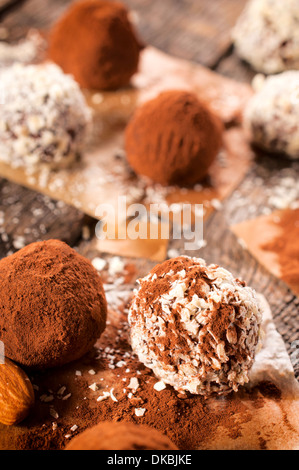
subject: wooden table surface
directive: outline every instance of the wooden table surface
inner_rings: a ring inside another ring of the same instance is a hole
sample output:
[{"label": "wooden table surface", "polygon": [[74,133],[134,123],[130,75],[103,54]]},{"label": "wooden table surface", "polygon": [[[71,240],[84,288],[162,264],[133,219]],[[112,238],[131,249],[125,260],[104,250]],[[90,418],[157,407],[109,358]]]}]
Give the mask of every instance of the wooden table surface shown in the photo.
[{"label": "wooden table surface", "polygon": [[[133,11],[137,26],[144,41],[157,47],[168,53],[200,63],[222,74],[244,82],[250,82],[254,74],[250,67],[244,64],[235,56],[230,39],[230,31],[247,0],[132,0],[124,1]],[[298,339],[299,323],[298,319],[299,299],[289,290],[285,284],[272,276],[245,250],[239,244],[229,228],[229,224],[236,223],[262,214],[269,205],[269,195],[281,176],[289,170],[294,177],[299,177],[298,166],[286,168],[286,163],[275,162],[264,155],[251,169],[236,192],[225,201],[220,211],[215,211],[207,221],[204,228],[204,237],[208,242],[206,247],[200,251],[200,256],[211,262],[216,262],[223,265],[265,295],[271,306],[277,328],[284,338],[288,351],[291,352],[292,342]],[[57,238],[65,241],[72,246],[86,246],[82,233],[86,225],[94,229],[94,221],[77,210],[4,180],[0,178],[0,258],[17,250],[21,239],[25,243],[51,238]],[[0,2],[0,33],[8,33],[5,39],[12,41],[23,37],[30,28],[47,29],[51,24],[72,1],[69,0],[4,0]],[[295,372],[299,376],[299,365]],[[144,263],[144,271],[148,267]]]}]

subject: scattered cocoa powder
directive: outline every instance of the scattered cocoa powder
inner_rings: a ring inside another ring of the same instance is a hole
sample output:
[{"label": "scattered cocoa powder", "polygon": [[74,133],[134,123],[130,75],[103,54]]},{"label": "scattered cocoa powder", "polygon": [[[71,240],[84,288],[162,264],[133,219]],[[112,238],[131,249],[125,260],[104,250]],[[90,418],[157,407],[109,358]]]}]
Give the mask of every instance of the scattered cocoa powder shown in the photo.
[{"label": "scattered cocoa powder", "polygon": [[[262,382],[252,389],[243,388],[240,392],[223,397],[205,399],[200,396],[179,393],[169,386],[159,392],[153,388],[158,380],[151,371],[141,364],[131,350],[129,339],[129,329],[127,321],[128,300],[125,296],[124,304],[114,311],[109,311],[106,328],[94,348],[81,358],[69,364],[50,370],[31,372],[30,377],[34,387],[36,398],[33,412],[24,422],[17,426],[8,427],[0,425],[0,449],[64,449],[73,437],[103,421],[140,424],[149,426],[163,433],[180,449],[190,449],[205,448],[221,427],[229,438],[236,439],[243,435],[243,427],[250,422],[257,410],[263,407],[266,400],[275,400],[281,407],[281,393],[273,383]],[[261,448],[267,448],[267,437],[258,428],[256,433]],[[126,277],[126,282],[131,283],[135,280],[136,271],[132,267]],[[136,408],[145,408],[144,416],[138,417],[135,413]],[[173,270],[177,272],[181,269],[180,263],[176,262],[171,265]],[[137,385],[136,391],[128,387],[133,378]],[[88,387],[95,382],[98,388],[95,392]],[[107,392],[107,398],[101,401],[96,400]],[[110,393],[111,389],[116,400],[112,400]],[[115,286],[116,291],[119,295],[119,286]]]},{"label": "scattered cocoa powder", "polygon": [[[263,407],[265,398],[279,400],[279,390],[272,384],[264,382],[260,391],[258,386],[253,389],[244,389],[240,392],[223,397],[207,399],[189,394],[179,394],[170,386],[159,392],[154,389],[154,385],[158,380],[134,355],[130,349],[126,309],[122,308],[117,312],[109,312],[108,325],[94,349],[78,361],[50,371],[35,373],[31,378],[36,388],[36,401],[33,413],[21,426],[10,428],[0,427],[0,449],[64,449],[72,437],[102,421],[122,422],[147,425],[160,431],[181,449],[205,448],[205,442],[215,436],[219,426],[225,429],[228,436],[235,439],[242,435],[242,426],[252,419],[252,411],[248,403]],[[97,398],[112,389],[117,402],[113,401],[110,397],[98,403]],[[41,402],[40,397],[46,393],[52,393],[55,399],[49,403]],[[138,389],[133,391],[127,387],[133,377],[138,379]],[[121,367],[113,369],[108,368],[111,364],[110,353],[113,357],[113,365],[122,360],[126,363]],[[144,416],[136,417],[135,408],[145,408]],[[88,387],[95,381],[100,388],[95,392],[91,391]],[[51,408],[58,412],[59,417],[55,419],[48,413]],[[63,386],[67,387],[63,395],[59,397],[57,391]],[[74,432],[69,430],[76,424],[79,428]],[[94,370],[96,374],[90,375],[89,370]],[[71,394],[67,401],[62,398]],[[82,375],[76,376],[78,369]]]},{"label": "scattered cocoa powder", "polygon": [[202,103],[198,99],[194,93],[173,90],[162,93],[157,97],[147,102],[138,109],[127,127],[125,135],[125,145],[128,161],[136,173],[147,177],[154,181],[163,185],[175,184],[180,185],[192,185],[202,180],[206,175],[220,148],[222,139],[222,125],[219,119]]},{"label": "scattered cocoa powder", "polygon": [[276,237],[272,241],[262,245],[262,249],[276,253],[278,257],[281,269],[281,277],[286,283],[292,287],[297,286],[297,290],[299,287],[299,214],[299,209],[292,210],[290,209],[286,209],[277,220],[273,221],[280,229],[280,234]]},{"label": "scattered cocoa powder", "polygon": [[74,3],[54,26],[50,35],[48,57],[55,62],[67,73],[72,74],[79,84],[85,88],[106,90],[113,89],[128,85],[131,77],[137,70],[139,59],[139,54],[142,47],[141,42],[137,39],[136,34],[128,18],[128,12],[123,4],[104,0],[84,0]]}]

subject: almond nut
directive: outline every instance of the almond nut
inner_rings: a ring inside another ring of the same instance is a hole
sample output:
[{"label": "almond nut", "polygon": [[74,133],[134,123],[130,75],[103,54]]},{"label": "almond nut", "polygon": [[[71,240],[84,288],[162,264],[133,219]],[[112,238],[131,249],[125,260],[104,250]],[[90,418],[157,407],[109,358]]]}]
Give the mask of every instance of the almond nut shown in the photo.
[{"label": "almond nut", "polygon": [[7,425],[13,425],[18,423],[25,419],[34,403],[34,393],[32,385],[29,379],[23,370],[21,369],[10,360],[5,357],[5,363],[0,365],[0,423]]}]

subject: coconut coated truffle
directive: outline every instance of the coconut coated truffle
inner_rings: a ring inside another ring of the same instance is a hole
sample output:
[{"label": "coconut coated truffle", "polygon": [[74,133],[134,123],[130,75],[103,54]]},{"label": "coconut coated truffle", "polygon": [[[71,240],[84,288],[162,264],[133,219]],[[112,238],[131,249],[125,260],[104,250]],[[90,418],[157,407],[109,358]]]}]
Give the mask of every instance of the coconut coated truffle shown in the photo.
[{"label": "coconut coated truffle", "polygon": [[[244,125],[249,130],[253,143],[265,150],[275,153],[285,154],[292,159],[299,159],[299,129],[298,125],[299,117],[299,71],[288,71],[277,75],[269,77],[263,80],[259,85],[259,89],[249,102],[244,113]],[[256,84],[261,80],[255,80]]]},{"label": "coconut coated truffle", "polygon": [[162,93],[157,97],[145,103],[138,109],[126,128],[125,139],[125,146],[128,162],[136,173],[149,178],[153,181],[165,185],[173,184],[182,185],[191,185],[197,183],[206,176],[211,165],[215,159],[220,148],[222,140],[221,136],[222,126],[220,120],[191,92],[173,90]]},{"label": "coconut coated truffle", "polygon": [[140,287],[132,302],[129,313],[129,321],[131,328],[131,344],[140,361],[152,370],[159,379],[173,386],[177,391],[208,396],[212,394],[226,394],[232,391],[237,391],[239,386],[248,382],[248,374],[253,362],[259,339],[260,326],[262,313],[258,300],[254,291],[235,278],[226,270],[216,265],[207,266],[203,260],[195,258],[178,257],[158,265],[144,278],[139,281]]},{"label": "coconut coated truffle", "polygon": [[73,439],[66,448],[66,450],[177,450],[177,448],[170,440],[170,439],[155,429],[147,426],[128,423],[117,422],[102,422],[97,425],[85,431]]},{"label": "coconut coated truffle", "polygon": [[5,356],[27,368],[40,369],[63,365],[79,358],[90,350],[105,328],[106,322],[107,306],[102,283],[97,272],[90,262],[64,243],[58,240],[50,240],[31,244],[12,255],[0,261],[0,283],[1,287],[0,306],[0,340],[5,344]]},{"label": "coconut coated truffle", "polygon": [[233,31],[233,38],[237,54],[243,59],[247,61],[257,71],[268,74],[272,74],[288,70],[299,68],[299,5],[298,0],[250,0],[246,6],[237,23]]},{"label": "coconut coated truffle", "polygon": [[73,78],[63,73],[60,68],[53,64],[29,65],[16,64],[0,72],[0,80],[5,103],[1,105],[0,126],[0,159],[14,167],[23,167],[30,173],[43,164],[52,169],[67,167],[74,161],[83,148],[91,119],[91,112],[85,101],[84,97]]},{"label": "coconut coated truffle", "polygon": [[48,55],[50,59],[56,63],[67,73],[72,74],[81,87],[85,88],[105,90],[116,89],[128,85],[131,77],[137,71],[139,60],[139,54],[142,46],[128,18],[128,11],[122,3],[100,0],[83,0],[73,4],[53,27],[50,35]]}]

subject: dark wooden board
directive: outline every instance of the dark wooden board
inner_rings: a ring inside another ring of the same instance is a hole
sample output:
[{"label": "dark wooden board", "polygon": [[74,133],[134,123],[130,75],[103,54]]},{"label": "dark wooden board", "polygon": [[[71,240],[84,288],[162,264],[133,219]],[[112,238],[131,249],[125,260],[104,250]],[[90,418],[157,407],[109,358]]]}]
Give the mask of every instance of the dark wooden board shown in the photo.
[{"label": "dark wooden board", "polygon": [[23,244],[28,244],[35,241],[53,238],[58,238],[73,246],[78,242],[82,240],[82,226],[90,224],[90,219],[78,210],[44,196],[2,179],[0,179],[0,259],[10,253],[15,251]]}]

